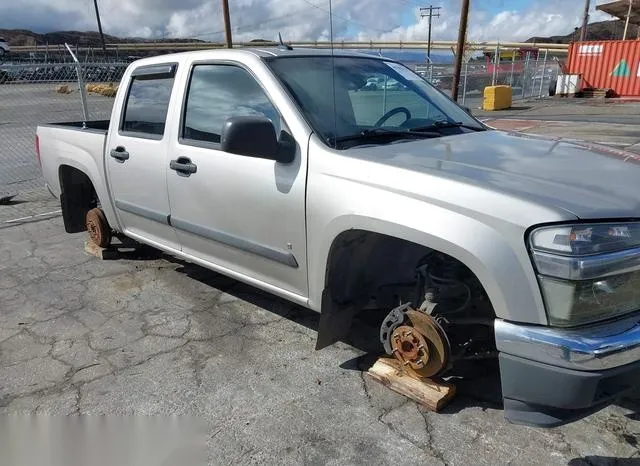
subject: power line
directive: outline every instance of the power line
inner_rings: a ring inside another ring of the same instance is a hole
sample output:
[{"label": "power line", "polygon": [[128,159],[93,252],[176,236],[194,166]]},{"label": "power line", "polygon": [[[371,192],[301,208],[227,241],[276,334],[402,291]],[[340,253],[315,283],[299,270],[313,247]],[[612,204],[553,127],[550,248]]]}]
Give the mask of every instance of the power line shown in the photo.
[{"label": "power line", "polygon": [[[431,5],[428,7],[420,7],[420,18],[428,17],[428,31],[427,52],[427,56],[430,61],[431,45],[431,41],[432,19],[434,17],[440,17],[439,11],[442,7],[434,7]],[[436,13],[433,13],[435,9]]]}]

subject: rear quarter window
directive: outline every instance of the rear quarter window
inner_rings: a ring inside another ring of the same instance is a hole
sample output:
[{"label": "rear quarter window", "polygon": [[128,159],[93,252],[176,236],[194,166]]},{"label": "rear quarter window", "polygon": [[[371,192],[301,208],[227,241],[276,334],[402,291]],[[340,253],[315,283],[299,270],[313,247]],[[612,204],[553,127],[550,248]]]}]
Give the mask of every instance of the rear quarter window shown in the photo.
[{"label": "rear quarter window", "polygon": [[163,75],[158,76],[150,75],[134,76],[130,84],[126,101],[121,127],[121,131],[142,137],[161,138],[164,134],[169,104],[175,77]]}]

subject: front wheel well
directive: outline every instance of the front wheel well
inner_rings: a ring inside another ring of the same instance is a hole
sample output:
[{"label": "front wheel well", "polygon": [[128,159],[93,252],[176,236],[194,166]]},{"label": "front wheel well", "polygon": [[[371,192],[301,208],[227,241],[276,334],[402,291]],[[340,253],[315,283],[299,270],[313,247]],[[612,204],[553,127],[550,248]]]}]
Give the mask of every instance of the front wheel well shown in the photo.
[{"label": "front wheel well", "polygon": [[75,233],[87,230],[86,223],[86,214],[93,208],[98,206],[99,202],[96,191],[89,177],[82,171],[74,167],[67,165],[61,165],[59,169],[59,176],[61,191],[60,199],[65,229],[66,233]]},{"label": "front wheel well", "polygon": [[[365,230],[349,230],[340,234],[333,242],[326,265],[324,288],[321,310],[321,320],[320,331],[327,334],[318,336],[318,347],[322,347],[347,337],[353,316],[364,310],[389,310],[410,302],[415,309],[419,308],[425,300],[425,291],[432,291],[438,301],[438,310],[444,317],[448,315],[459,321],[466,318],[466,325],[475,322],[489,328],[496,316],[485,289],[477,277],[467,266],[457,259],[440,251],[404,239]],[[457,291],[448,285],[439,287],[437,283],[446,284],[446,282],[459,284]]]}]

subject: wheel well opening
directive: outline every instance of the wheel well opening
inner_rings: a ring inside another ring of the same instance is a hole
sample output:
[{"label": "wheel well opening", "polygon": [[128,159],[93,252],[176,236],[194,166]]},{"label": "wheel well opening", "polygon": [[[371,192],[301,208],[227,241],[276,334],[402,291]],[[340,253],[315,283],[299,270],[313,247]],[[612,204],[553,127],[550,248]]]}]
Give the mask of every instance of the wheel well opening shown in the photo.
[{"label": "wheel well opening", "polygon": [[85,173],[78,169],[67,165],[62,165],[59,169],[59,177],[61,189],[61,194],[60,198],[65,230],[67,233],[74,233],[86,231],[86,224],[85,219],[87,212],[99,204],[98,196],[90,179]]},{"label": "wheel well opening", "polygon": [[[423,310],[442,323],[452,344],[454,352],[470,351],[477,356],[481,353],[488,354],[495,352],[495,340],[493,334],[493,324],[495,313],[485,290],[476,275],[460,261],[444,253],[412,242],[382,234],[361,230],[349,230],[338,236],[332,246],[327,263],[322,308],[322,314],[327,309],[330,314],[337,316],[342,312],[351,313],[359,326],[362,321],[378,327],[379,332],[366,338],[375,338],[377,344],[385,337],[384,318],[391,310],[410,303],[412,308]],[[339,339],[360,339],[362,330],[352,325],[351,332],[344,328],[335,331],[342,334]],[[335,318],[343,327],[345,319]]]}]

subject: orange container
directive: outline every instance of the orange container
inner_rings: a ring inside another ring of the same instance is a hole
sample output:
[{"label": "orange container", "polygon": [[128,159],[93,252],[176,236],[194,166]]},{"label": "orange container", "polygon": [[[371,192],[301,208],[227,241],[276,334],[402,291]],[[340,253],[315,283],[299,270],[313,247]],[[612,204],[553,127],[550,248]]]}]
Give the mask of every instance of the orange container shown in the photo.
[{"label": "orange container", "polygon": [[640,97],[640,40],[628,40],[624,41],[606,41],[576,42],[570,45],[568,59],[565,72],[569,74],[582,74],[583,87],[600,88],[611,88],[616,96],[625,97]]}]

